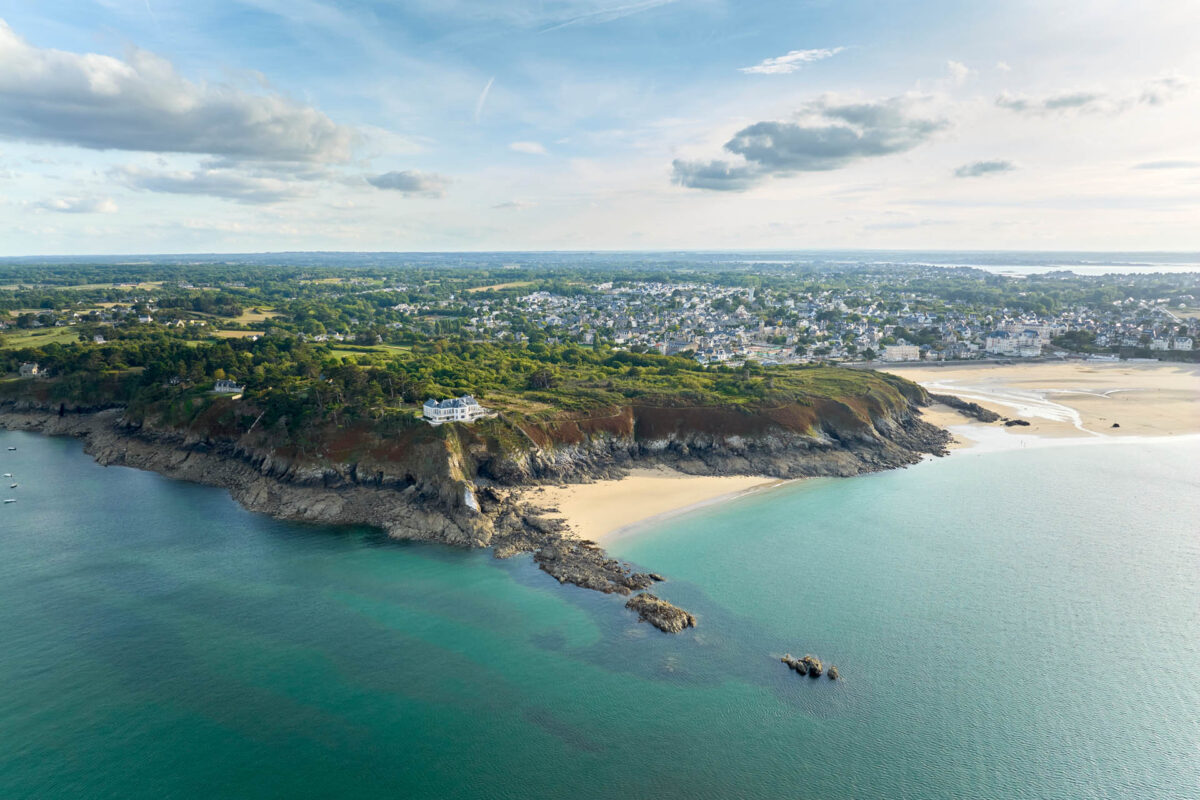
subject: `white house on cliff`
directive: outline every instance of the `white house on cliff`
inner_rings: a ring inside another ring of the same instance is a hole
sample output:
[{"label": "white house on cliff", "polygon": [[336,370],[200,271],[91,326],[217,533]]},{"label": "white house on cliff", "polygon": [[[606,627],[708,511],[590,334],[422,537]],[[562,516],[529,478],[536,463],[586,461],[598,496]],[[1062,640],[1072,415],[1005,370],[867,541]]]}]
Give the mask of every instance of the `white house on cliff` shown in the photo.
[{"label": "white house on cliff", "polygon": [[454,421],[471,422],[489,413],[487,409],[480,405],[472,395],[465,395],[458,398],[453,398],[440,401],[431,398],[423,404],[423,418],[431,424],[436,425]]}]

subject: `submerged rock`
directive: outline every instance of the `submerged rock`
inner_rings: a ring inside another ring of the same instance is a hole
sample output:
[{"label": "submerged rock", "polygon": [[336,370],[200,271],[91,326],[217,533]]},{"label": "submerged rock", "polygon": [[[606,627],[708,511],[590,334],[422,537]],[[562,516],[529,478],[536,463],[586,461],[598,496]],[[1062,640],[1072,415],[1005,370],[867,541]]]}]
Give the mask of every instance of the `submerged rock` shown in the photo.
[{"label": "submerged rock", "polygon": [[1026,420],[1020,419],[1009,419],[1004,422],[1005,427],[1020,426],[1029,426],[1032,424]]},{"label": "submerged rock", "polygon": [[669,633],[679,633],[687,628],[696,626],[696,618],[691,614],[652,594],[643,592],[632,597],[626,604],[626,608],[635,611],[639,616],[641,621],[648,622],[660,630]]}]

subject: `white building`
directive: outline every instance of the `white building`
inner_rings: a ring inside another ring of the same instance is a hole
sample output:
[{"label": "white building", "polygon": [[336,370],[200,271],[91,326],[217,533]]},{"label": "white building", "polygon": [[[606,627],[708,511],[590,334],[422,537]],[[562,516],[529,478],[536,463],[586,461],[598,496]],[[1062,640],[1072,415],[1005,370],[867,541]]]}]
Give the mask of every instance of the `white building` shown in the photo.
[{"label": "white building", "polygon": [[240,394],[244,391],[245,386],[237,384],[234,380],[220,379],[215,382],[213,391],[217,393]]},{"label": "white building", "polygon": [[1033,330],[1025,330],[1018,334],[1012,334],[1002,331],[995,332],[987,335],[985,342],[985,350],[988,354],[1021,357],[1037,357],[1041,355],[1042,346],[1039,342],[1039,334]]},{"label": "white building", "polygon": [[1155,338],[1150,343],[1150,349],[1156,351],[1165,351],[1170,349],[1170,340],[1163,338]]},{"label": "white building", "polygon": [[20,365],[19,372],[21,378],[30,378],[37,377],[43,373],[39,366],[36,362],[28,362]]},{"label": "white building", "polygon": [[894,362],[905,361],[918,361],[921,359],[919,346],[908,344],[897,344],[893,345],[886,345],[880,358],[884,361]]},{"label": "white building", "polygon": [[488,410],[479,404],[473,396],[465,395],[459,398],[453,398],[440,401],[431,398],[423,404],[423,418],[434,426],[453,421],[471,422],[487,414]]},{"label": "white building", "polygon": [[1175,350],[1187,350],[1189,351],[1193,349],[1193,341],[1192,337],[1178,336],[1172,340],[1172,348]]}]

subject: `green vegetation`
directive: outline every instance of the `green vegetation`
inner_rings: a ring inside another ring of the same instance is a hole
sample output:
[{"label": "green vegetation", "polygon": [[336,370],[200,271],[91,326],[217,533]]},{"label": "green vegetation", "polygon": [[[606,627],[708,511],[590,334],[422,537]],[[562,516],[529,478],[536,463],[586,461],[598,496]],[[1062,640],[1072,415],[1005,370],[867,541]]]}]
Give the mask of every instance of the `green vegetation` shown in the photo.
[{"label": "green vegetation", "polygon": [[193,407],[192,400],[208,397],[214,380],[230,378],[246,384],[245,401],[262,412],[265,426],[282,421],[292,430],[313,422],[413,417],[423,399],[473,393],[487,406],[533,417],[551,417],[563,411],[583,412],[635,402],[676,406],[776,406],[834,397],[874,397],[886,408],[900,404],[902,382],[890,376],[826,367],[764,368],[751,363],[739,368],[705,368],[688,359],[564,345],[521,345],[428,340],[406,348],[372,347],[355,351],[305,342],[288,335],[216,341],[202,345],[141,325],[104,344],[50,343],[40,347],[8,347],[0,352],[0,370],[13,373],[22,362],[37,361],[55,376],[53,380],[6,383],[0,393],[40,391],[46,400],[90,406],[120,404],[140,413]]}]

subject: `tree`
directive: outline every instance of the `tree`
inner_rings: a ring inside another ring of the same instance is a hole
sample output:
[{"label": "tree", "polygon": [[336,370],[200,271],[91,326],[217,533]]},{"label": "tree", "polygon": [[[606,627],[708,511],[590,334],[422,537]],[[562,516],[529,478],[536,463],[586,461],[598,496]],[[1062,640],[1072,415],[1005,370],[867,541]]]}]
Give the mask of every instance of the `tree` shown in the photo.
[{"label": "tree", "polygon": [[527,384],[530,389],[541,390],[551,388],[555,382],[553,373],[548,369],[544,367],[536,370],[530,374]]}]

